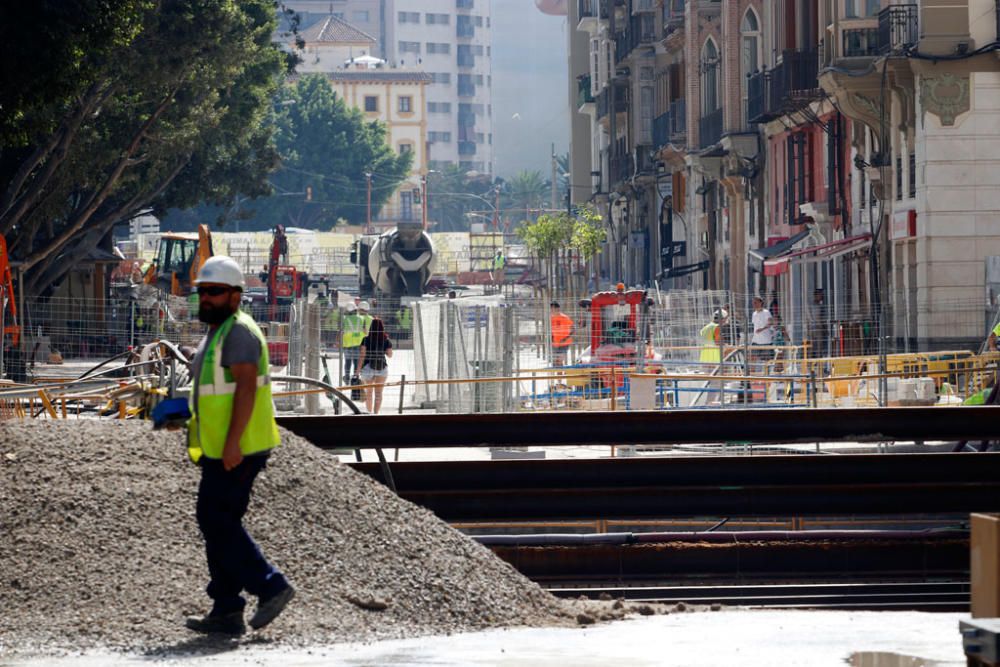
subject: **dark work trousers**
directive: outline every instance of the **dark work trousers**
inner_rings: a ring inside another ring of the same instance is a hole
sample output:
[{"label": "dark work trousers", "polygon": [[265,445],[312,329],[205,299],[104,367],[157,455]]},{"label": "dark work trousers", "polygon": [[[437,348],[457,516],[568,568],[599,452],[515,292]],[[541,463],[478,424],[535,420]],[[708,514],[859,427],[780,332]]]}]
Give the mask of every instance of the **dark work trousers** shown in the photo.
[{"label": "dark work trousers", "polygon": [[199,527],[204,537],[210,578],[206,591],[214,603],[211,614],[224,614],[243,610],[245,601],[241,594],[244,590],[266,601],[288,585],[284,575],[266,561],[257,545],[242,525],[242,519],[247,510],[255,478],[266,465],[268,455],[246,456],[240,465],[227,473],[221,460],[205,458],[201,459],[202,475],[199,487],[196,512]]}]

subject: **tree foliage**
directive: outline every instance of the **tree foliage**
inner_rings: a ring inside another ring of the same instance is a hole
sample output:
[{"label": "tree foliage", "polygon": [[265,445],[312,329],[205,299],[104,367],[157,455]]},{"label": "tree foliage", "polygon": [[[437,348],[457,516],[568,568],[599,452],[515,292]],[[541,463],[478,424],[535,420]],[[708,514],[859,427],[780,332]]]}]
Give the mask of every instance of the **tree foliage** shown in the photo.
[{"label": "tree foliage", "polygon": [[224,204],[237,194],[266,195],[266,174],[278,163],[266,118],[286,58],[271,39],[277,20],[275,0],[83,0],[74,3],[41,0],[31,3],[6,3],[0,14],[5,39],[0,44],[0,58],[6,75],[0,87],[0,227],[14,256],[23,261],[27,293],[43,292],[96,247],[114,226],[147,209],[159,213],[171,207],[189,207],[201,201]]},{"label": "tree foliage", "polygon": [[[428,175],[429,218],[436,222],[435,231],[448,232],[462,232],[470,230],[470,213],[477,212],[492,216],[495,203],[493,188],[496,187],[489,179],[470,177],[468,173],[457,165],[450,164]],[[486,222],[482,218],[477,222]]]},{"label": "tree foliage", "polygon": [[330,229],[340,218],[356,224],[364,224],[367,214],[367,193],[366,172],[372,175],[371,208],[373,219],[409,173],[412,165],[412,153],[397,154],[387,142],[387,127],[379,121],[366,121],[360,109],[350,107],[336,94],[327,78],[320,74],[305,76],[281,91],[275,104],[274,120],[276,143],[282,164],[271,177],[271,193],[246,205],[255,216],[245,228],[266,230],[278,223],[312,229]]},{"label": "tree foliage", "polygon": [[502,205],[505,210],[515,211],[531,218],[530,211],[546,207],[550,196],[549,188],[550,184],[539,171],[532,171],[522,170],[506,181],[502,198]]}]

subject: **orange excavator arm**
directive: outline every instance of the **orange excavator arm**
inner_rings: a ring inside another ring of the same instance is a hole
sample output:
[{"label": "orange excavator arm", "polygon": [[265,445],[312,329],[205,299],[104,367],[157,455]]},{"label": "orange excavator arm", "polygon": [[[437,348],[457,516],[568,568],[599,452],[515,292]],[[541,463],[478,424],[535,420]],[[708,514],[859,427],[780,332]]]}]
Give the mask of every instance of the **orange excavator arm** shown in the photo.
[{"label": "orange excavator arm", "polygon": [[208,225],[204,224],[200,224],[198,228],[198,233],[199,239],[197,253],[194,263],[192,261],[189,285],[193,285],[202,267],[207,260],[214,255],[212,244],[212,237]]},{"label": "orange excavator arm", "polygon": [[[13,345],[17,345],[19,341],[20,327],[17,323],[17,305],[13,288],[12,277],[5,238],[0,234],[0,299],[6,302],[6,307],[11,317],[12,324],[4,324],[1,337],[10,334]],[[4,308],[4,304],[0,302],[0,308]]]}]

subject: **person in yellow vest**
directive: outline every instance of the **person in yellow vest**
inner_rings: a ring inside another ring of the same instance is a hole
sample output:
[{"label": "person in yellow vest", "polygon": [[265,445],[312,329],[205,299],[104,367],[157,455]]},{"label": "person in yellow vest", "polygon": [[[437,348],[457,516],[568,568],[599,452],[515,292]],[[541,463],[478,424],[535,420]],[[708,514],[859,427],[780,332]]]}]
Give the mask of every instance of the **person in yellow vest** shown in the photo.
[{"label": "person in yellow vest", "polygon": [[553,366],[558,367],[565,366],[568,358],[568,352],[572,343],[572,335],[575,329],[573,319],[561,312],[561,305],[553,300],[550,304],[550,319],[553,355]]},{"label": "person in yellow vest", "polygon": [[728,314],[725,309],[721,309],[714,312],[713,321],[705,325],[701,330],[699,335],[703,342],[700,354],[700,361],[707,363],[720,363],[721,359],[720,348],[721,327],[725,325],[728,319]]},{"label": "person in yellow vest", "polygon": [[257,630],[274,620],[296,593],[281,572],[268,562],[242,524],[256,476],[265,468],[270,451],[280,443],[270,386],[267,340],[253,319],[239,309],[244,283],[241,267],[230,257],[215,256],[206,261],[195,282],[199,301],[198,318],[210,326],[199,346],[192,364],[193,386],[189,403],[192,415],[188,423],[188,454],[202,468],[195,514],[205,542],[210,582],[206,590],[214,605],[204,617],[188,617],[186,627],[197,632],[238,635],[245,632],[243,590],[258,598],[258,605],[249,625]]},{"label": "person in yellow vest", "polygon": [[342,345],[344,380],[345,385],[350,384],[352,377],[360,373],[360,346],[362,341],[368,333],[373,318],[368,313],[370,305],[364,300],[358,305],[350,303],[346,306],[344,315],[342,319],[342,328],[343,332]]}]

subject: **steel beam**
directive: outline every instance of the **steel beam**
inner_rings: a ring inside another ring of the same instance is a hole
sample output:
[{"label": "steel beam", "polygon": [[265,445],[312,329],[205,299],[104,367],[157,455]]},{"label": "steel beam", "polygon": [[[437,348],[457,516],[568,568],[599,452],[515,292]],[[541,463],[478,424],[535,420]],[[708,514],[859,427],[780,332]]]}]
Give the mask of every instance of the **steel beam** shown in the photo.
[{"label": "steel beam", "polygon": [[1000,439],[1000,405],[946,409],[931,407],[831,409],[732,409],[613,412],[567,412],[455,415],[391,415],[293,416],[277,418],[280,425],[324,448],[401,448],[503,446],[550,446],[620,444],[671,444],[723,442],[736,440],[756,443],[909,441],[960,440],[970,441]]},{"label": "steel beam", "polygon": [[[811,516],[957,513],[1000,510],[1000,454],[905,454],[885,455],[726,457],[691,457],[474,462],[393,463],[392,468],[399,495],[430,510],[446,521],[514,521],[765,516]],[[377,464],[353,464],[354,468],[381,481],[382,470]]]}]

